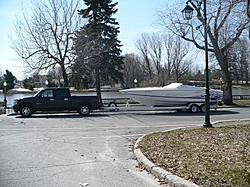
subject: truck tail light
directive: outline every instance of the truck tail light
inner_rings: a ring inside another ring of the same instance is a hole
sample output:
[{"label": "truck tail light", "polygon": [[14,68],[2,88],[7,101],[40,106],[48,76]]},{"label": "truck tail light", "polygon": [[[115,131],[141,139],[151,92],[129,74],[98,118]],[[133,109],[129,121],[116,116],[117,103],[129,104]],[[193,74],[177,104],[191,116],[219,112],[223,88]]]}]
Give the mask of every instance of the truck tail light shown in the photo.
[{"label": "truck tail light", "polygon": [[98,97],[98,102],[101,103],[102,101],[101,102],[101,97]]}]

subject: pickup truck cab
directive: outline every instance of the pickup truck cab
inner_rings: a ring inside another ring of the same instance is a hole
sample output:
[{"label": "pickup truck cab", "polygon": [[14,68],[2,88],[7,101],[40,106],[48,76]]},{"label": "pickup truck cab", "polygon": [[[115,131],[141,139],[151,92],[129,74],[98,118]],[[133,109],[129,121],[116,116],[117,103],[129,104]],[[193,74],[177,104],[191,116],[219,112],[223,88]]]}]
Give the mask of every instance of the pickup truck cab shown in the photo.
[{"label": "pickup truck cab", "polygon": [[89,114],[92,110],[96,110],[101,108],[102,107],[102,103],[101,99],[96,96],[71,96],[71,94],[69,88],[45,88],[43,89],[42,89],[33,96],[19,99],[16,99],[14,102],[13,108],[16,113],[20,113],[23,117],[28,117],[35,113],[39,111],[55,112],[70,111],[76,111],[81,115],[89,115]]}]

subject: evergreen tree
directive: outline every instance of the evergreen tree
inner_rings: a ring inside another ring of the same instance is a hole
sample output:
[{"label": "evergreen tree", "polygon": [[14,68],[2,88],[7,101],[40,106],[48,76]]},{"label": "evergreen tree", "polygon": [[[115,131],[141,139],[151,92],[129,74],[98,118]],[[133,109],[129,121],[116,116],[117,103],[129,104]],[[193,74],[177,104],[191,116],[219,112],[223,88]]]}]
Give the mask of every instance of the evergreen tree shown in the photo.
[{"label": "evergreen tree", "polygon": [[118,23],[115,18],[111,17],[119,10],[114,7],[119,3],[112,3],[112,0],[84,0],[85,4],[88,7],[79,11],[79,14],[88,21],[86,25],[77,33],[77,37],[75,43],[75,50],[78,57],[75,62],[83,62],[86,71],[86,64],[90,72],[95,72],[97,95],[101,97],[100,83],[100,79],[105,80],[117,82],[119,81],[123,83],[123,77],[121,72],[123,63],[123,58],[121,55],[121,45],[118,39],[119,28]]},{"label": "evergreen tree", "polygon": [[6,74],[4,74],[4,78],[7,84],[7,88],[6,86],[7,91],[14,88],[15,82],[17,80],[15,76],[10,71],[6,70]]},{"label": "evergreen tree", "polygon": [[23,81],[23,86],[25,89],[29,89],[29,85],[30,87],[29,82],[29,81],[26,77]]}]

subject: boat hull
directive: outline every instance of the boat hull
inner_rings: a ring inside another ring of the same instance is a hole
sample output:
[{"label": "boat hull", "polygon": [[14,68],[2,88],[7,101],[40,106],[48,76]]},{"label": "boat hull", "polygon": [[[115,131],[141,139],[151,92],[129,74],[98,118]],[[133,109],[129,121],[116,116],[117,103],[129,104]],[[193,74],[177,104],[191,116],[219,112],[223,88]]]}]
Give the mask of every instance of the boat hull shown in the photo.
[{"label": "boat hull", "polygon": [[[151,106],[167,107],[182,106],[186,106],[190,104],[191,103],[205,103],[205,89],[203,88],[190,86],[186,86],[181,89],[179,87],[175,88],[161,87],[162,88],[157,87],[153,88],[138,88],[132,89],[120,90],[121,93],[134,100],[144,105]],[[217,90],[211,89],[210,92],[210,102],[215,104],[222,100],[222,92],[221,90]]]}]

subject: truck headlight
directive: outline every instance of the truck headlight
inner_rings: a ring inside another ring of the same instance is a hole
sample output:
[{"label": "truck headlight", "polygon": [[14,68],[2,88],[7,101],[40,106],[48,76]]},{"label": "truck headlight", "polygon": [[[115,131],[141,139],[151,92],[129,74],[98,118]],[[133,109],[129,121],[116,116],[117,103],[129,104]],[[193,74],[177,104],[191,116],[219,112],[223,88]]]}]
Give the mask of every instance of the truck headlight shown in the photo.
[{"label": "truck headlight", "polygon": [[19,100],[15,99],[13,104],[16,105],[17,105],[18,101]]}]

